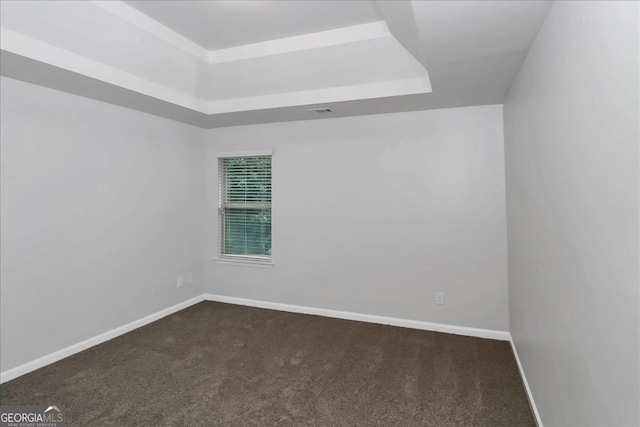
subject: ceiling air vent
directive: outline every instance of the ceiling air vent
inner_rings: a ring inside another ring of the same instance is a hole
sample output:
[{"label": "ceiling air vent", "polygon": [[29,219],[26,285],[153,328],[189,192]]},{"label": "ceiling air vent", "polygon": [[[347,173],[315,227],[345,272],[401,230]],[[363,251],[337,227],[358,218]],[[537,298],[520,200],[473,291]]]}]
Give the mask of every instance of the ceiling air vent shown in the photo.
[{"label": "ceiling air vent", "polygon": [[305,111],[310,112],[318,113],[320,114],[329,113],[333,112],[331,108],[321,107],[323,108],[317,108],[305,109]]}]

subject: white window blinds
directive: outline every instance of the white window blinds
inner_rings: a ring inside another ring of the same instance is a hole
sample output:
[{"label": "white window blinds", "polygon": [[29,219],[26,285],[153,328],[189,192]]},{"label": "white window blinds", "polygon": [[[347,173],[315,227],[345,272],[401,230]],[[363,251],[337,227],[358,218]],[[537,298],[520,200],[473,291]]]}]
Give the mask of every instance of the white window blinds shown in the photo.
[{"label": "white window blinds", "polygon": [[220,186],[219,215],[219,231],[220,241],[219,254],[223,258],[243,259],[268,262],[271,258],[271,156],[257,156],[255,157],[232,157],[219,159]]}]

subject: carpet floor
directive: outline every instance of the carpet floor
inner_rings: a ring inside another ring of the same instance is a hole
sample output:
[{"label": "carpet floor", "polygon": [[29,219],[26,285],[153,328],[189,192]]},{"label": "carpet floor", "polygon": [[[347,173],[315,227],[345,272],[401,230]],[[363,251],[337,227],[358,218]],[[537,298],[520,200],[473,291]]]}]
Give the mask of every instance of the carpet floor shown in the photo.
[{"label": "carpet floor", "polygon": [[210,302],[202,302],[158,321],[1,385],[4,404],[25,405],[64,405],[68,426],[391,426],[536,426],[510,345],[506,342]]}]

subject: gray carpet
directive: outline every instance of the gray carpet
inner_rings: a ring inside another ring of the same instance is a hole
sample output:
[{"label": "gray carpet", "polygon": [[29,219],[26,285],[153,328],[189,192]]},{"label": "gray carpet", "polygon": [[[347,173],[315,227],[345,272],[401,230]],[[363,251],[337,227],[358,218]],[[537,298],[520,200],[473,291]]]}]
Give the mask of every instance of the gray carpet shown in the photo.
[{"label": "gray carpet", "polygon": [[3,398],[8,404],[35,405],[63,404],[68,419],[67,426],[286,426],[535,426],[510,345],[505,342],[209,302],[203,302],[139,329],[1,385]]}]

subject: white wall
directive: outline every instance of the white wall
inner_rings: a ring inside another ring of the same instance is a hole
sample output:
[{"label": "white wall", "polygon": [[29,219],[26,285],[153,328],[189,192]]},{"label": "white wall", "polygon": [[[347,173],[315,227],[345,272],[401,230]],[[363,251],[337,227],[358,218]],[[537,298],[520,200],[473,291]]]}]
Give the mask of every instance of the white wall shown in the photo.
[{"label": "white wall", "polygon": [[544,425],[639,425],[639,291],[638,250],[639,222],[638,199],[639,129],[638,2],[555,2],[519,73],[505,103],[505,131],[509,250],[510,329]]},{"label": "white wall", "polygon": [[[508,327],[506,241],[502,106],[496,105],[313,121],[281,123],[217,129],[207,131],[207,191],[208,199],[206,239],[208,243],[205,290],[209,293],[283,303],[506,331]],[[217,252],[217,151],[275,149],[273,160],[273,251],[274,267],[270,269],[221,264],[211,260]],[[436,290],[445,291],[445,306],[435,305]]]},{"label": "white wall", "polygon": [[[1,371],[6,370],[163,309],[202,293],[202,217],[204,193],[203,130],[119,107],[9,79],[2,78],[1,83],[1,302]],[[176,289],[176,276],[195,273],[195,284]]]}]

